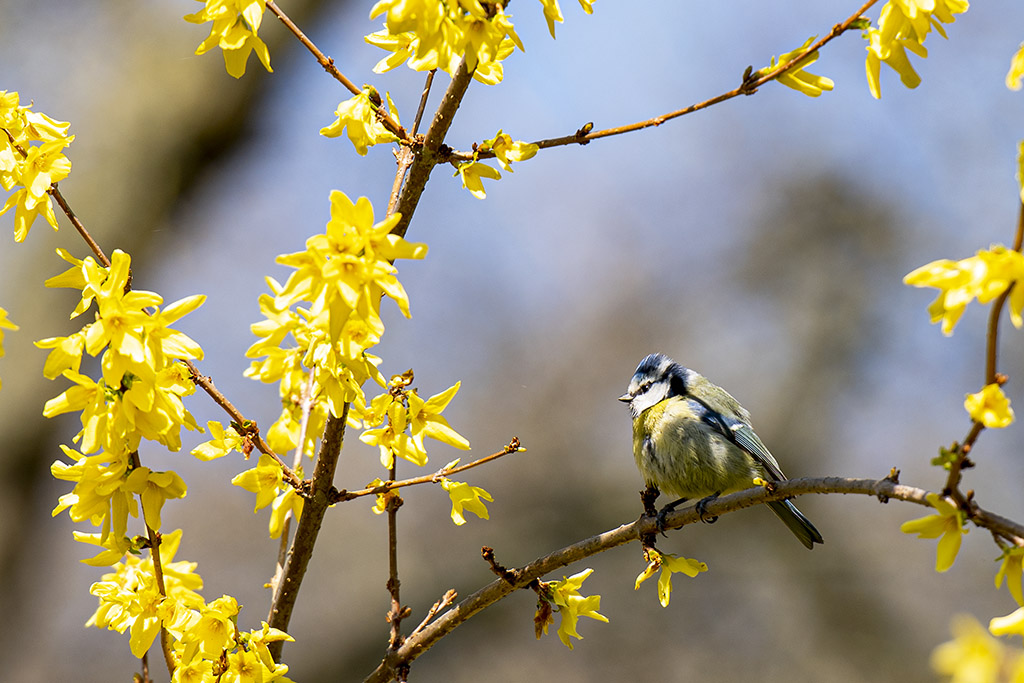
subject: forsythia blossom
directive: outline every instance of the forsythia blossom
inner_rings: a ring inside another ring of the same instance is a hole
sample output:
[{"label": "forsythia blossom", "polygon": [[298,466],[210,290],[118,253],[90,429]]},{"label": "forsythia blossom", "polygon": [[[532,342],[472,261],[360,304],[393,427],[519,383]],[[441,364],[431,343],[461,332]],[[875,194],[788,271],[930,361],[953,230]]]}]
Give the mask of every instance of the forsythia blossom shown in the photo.
[{"label": "forsythia blossom", "polygon": [[452,502],[452,508],[451,517],[456,525],[461,525],[467,522],[462,512],[469,511],[484,519],[489,519],[488,511],[483,501],[493,502],[493,498],[487,491],[480,487],[472,486],[468,483],[452,481],[446,478],[441,478],[441,485],[448,493]]},{"label": "forsythia blossom", "polygon": [[[19,327],[7,319],[7,311],[0,307],[0,358],[4,357],[3,341],[5,329],[12,330],[18,330]],[[2,388],[2,384],[0,384],[0,388]]]},{"label": "forsythia blossom", "polygon": [[[174,560],[183,533],[178,530],[162,536],[159,553],[165,595],[158,589],[154,564],[151,558],[142,559],[129,554],[89,589],[99,599],[99,606],[86,625],[129,633],[132,655],[142,657],[151,648],[162,627],[168,634],[168,644],[177,663],[172,681],[203,680],[248,681],[270,681],[283,677],[288,667],[274,662],[267,647],[270,642],[293,639],[280,630],[272,629],[264,622],[261,629],[242,633],[236,625],[240,607],[234,598],[225,595],[207,604],[198,592],[203,586],[202,578],[195,573],[196,563]],[[205,672],[206,678],[192,679],[197,672]]]},{"label": "forsythia blossom", "polygon": [[921,538],[940,538],[937,550],[936,572],[945,572],[953,565],[961,544],[962,536],[968,532],[964,525],[965,521],[964,513],[951,502],[935,493],[929,493],[925,498],[938,513],[902,523],[901,531],[905,533],[916,533]]},{"label": "forsythia blossom", "polygon": [[1020,90],[1022,86],[1022,80],[1024,80],[1024,44],[1023,42],[1013,56],[1011,61],[1011,65],[1006,77],[1006,84],[1009,89],[1014,90]]},{"label": "forsythia blossom", "polygon": [[[956,261],[946,259],[933,262],[919,268],[905,276],[903,283],[918,287],[935,287],[941,292],[928,308],[933,323],[941,321],[943,335],[951,335],[957,322],[970,302],[975,299],[982,304],[988,303],[1006,291],[1010,286],[1024,278],[1024,257],[1020,253],[1001,246],[994,246],[989,249],[979,251],[975,256]],[[1008,300],[1011,320],[1016,327],[1021,327],[1024,308],[1024,287],[1016,286],[1011,292]]]},{"label": "forsythia blossom", "polygon": [[267,71],[271,71],[269,52],[265,43],[257,35],[262,19],[265,3],[259,0],[197,0],[204,3],[204,8],[197,12],[183,17],[188,22],[198,24],[212,22],[211,33],[196,50],[195,54],[202,55],[214,47],[222,48],[226,71],[236,79],[244,75],[249,54],[254,51]]},{"label": "forsythia blossom", "polygon": [[37,216],[41,215],[56,231],[57,223],[48,192],[52,185],[67,177],[72,164],[62,152],[74,139],[74,135],[67,135],[70,123],[57,121],[42,113],[31,111],[30,106],[20,106],[18,92],[0,91],[0,187],[7,191],[20,187],[9,196],[0,210],[0,215],[15,208],[15,241],[20,242],[24,240]]},{"label": "forsythia blossom", "polygon": [[537,613],[535,620],[537,637],[547,633],[547,628],[553,619],[551,612],[552,608],[560,613],[562,618],[558,631],[559,639],[570,649],[574,649],[570,637],[582,639],[576,628],[579,617],[585,616],[599,621],[608,622],[608,619],[597,611],[600,607],[600,595],[583,597],[579,591],[587,577],[594,571],[589,568],[561,581],[542,582]]},{"label": "forsythia blossom", "polygon": [[396,456],[421,466],[427,463],[427,454],[423,438],[428,437],[465,451],[470,448],[469,442],[449,426],[442,413],[459,389],[460,382],[444,391],[425,400],[419,397],[416,389],[406,389],[413,379],[410,372],[392,378],[389,384],[389,391],[374,398],[367,408],[364,421],[368,429],[360,436],[360,440],[372,446],[378,446],[382,466],[390,470]]},{"label": "forsythia blossom", "polygon": [[965,401],[965,409],[974,421],[978,422],[989,428],[1001,428],[1006,427],[1014,421],[1014,412],[1010,406],[1010,402],[998,384],[993,383],[986,386],[979,392],[967,395]]},{"label": "forsythia blossom", "polygon": [[[812,97],[818,97],[825,91],[833,91],[834,83],[831,79],[804,71],[804,69],[818,60],[819,52],[815,50],[802,59],[792,68],[777,77],[779,83]],[[810,46],[817,36],[811,36],[801,47],[789,52],[780,55],[777,62],[772,56],[768,70],[788,62]]]},{"label": "forsythia blossom", "polygon": [[915,88],[920,82],[920,78],[913,68],[906,54],[907,50],[923,58],[927,57],[927,50],[924,46],[925,39],[933,27],[941,36],[946,37],[943,25],[955,22],[954,15],[966,12],[969,5],[968,0],[890,0],[882,7],[877,28],[868,28],[864,35],[868,39],[866,69],[870,91],[876,99],[880,98],[880,66],[883,62],[898,73],[904,85],[909,88]]},{"label": "forsythia blossom", "polygon": [[936,647],[932,653],[930,662],[934,671],[954,683],[1009,681],[1020,681],[1024,675],[1024,652],[1008,646],[1003,642],[989,634],[981,624],[972,617],[962,615],[953,619],[951,626],[954,639]]},{"label": "forsythia blossom", "polygon": [[660,603],[664,607],[669,606],[671,591],[671,577],[673,573],[682,573],[692,578],[708,569],[707,564],[697,560],[679,557],[671,554],[663,554],[649,547],[646,551],[648,564],[644,571],[636,579],[634,588],[638,590],[640,585],[660,569],[661,573],[658,583],[658,595]]},{"label": "forsythia blossom", "polygon": [[995,577],[995,587],[999,588],[1005,580],[1009,591],[1018,605],[1024,606],[1024,591],[1022,591],[1022,558],[1024,558],[1024,548],[1014,546],[1003,550],[1000,567]]},{"label": "forsythia blossom", "polygon": [[326,137],[338,137],[347,129],[348,136],[359,155],[366,156],[369,146],[384,143],[397,141],[398,137],[391,133],[378,118],[378,111],[384,114],[389,114],[394,120],[398,120],[396,108],[388,95],[390,113],[371,101],[371,91],[368,89],[339,104],[335,113],[337,118],[335,122],[328,126],[320,129],[320,134]]},{"label": "forsythia blossom", "polygon": [[[453,75],[463,56],[477,81],[493,85],[503,79],[502,61],[518,47],[521,51],[525,49],[508,14],[504,10],[505,2],[481,2],[477,0],[379,0],[370,11],[370,19],[385,15],[385,29],[366,36],[366,42],[392,53],[377,64],[374,70],[379,73],[392,69],[405,62],[412,68],[419,71],[439,69]],[[541,0],[544,15],[553,38],[554,23],[563,21],[557,0]],[[586,14],[592,13],[592,0],[579,0]]]}]

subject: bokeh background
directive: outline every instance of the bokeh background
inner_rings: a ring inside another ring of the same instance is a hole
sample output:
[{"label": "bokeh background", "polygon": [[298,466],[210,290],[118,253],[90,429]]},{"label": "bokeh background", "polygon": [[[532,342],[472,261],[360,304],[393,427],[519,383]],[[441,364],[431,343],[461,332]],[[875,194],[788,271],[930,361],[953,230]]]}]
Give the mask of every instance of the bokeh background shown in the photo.
[{"label": "bokeh background", "polygon": [[[1024,135],[1024,97],[1002,84],[1012,54],[1024,36],[1024,7],[1010,0],[977,3],[941,36],[928,37],[928,60],[913,59],[924,83],[910,92],[886,69],[881,102],[870,98],[863,73],[864,41],[854,32],[830,44],[812,70],[835,79],[836,90],[815,100],[778,85],[654,129],[542,153],[474,199],[443,166],[435,170],[408,236],[431,246],[427,260],[400,264],[414,316],[406,321],[387,303],[384,374],[412,369],[425,396],[462,380],[462,389],[446,414],[482,457],[518,436],[529,450],[473,472],[467,479],[495,495],[490,517],[455,528],[440,488],[409,489],[400,522],[400,570],[413,625],[448,587],[466,595],[493,578],[478,552],[485,543],[510,567],[636,518],[640,509],[627,410],[616,400],[643,354],[663,350],[736,394],[789,475],[882,477],[895,465],[906,483],[939,489],[943,473],[928,464],[938,448],[968,432],[962,397],[982,385],[985,309],[972,305],[951,339],[927,322],[928,293],[902,286],[901,277],[919,264],[1011,240],[1018,212],[1014,146]],[[275,72],[267,75],[253,59],[240,82],[226,75],[220,54],[192,55],[207,30],[180,20],[200,5],[187,1],[93,2],[0,0],[0,85],[58,119],[72,121],[74,171],[60,188],[104,248],[131,251],[137,288],[158,290],[168,301],[203,292],[209,301],[179,325],[207,350],[201,366],[247,415],[268,426],[280,410],[275,388],[241,378],[264,276],[287,277],[274,255],[295,251],[327,222],[329,190],[369,197],[382,215],[395,165],[385,145],[359,159],[346,141],[319,137],[345,93],[268,14],[261,33],[270,45]],[[660,547],[708,562],[710,571],[691,581],[677,577],[671,607],[660,608],[653,584],[631,589],[643,562],[636,545],[605,553],[564,573],[595,567],[585,591],[600,594],[609,625],[584,619],[573,653],[553,635],[534,641],[532,593],[519,593],[466,624],[413,665],[417,681],[621,680],[930,681],[929,652],[949,636],[949,618],[963,612],[986,621],[1015,609],[1009,594],[992,589],[998,551],[987,535],[975,530],[949,573],[934,573],[934,543],[901,535],[898,525],[923,509],[856,496],[801,498],[827,543],[808,554],[766,509],[748,510],[671,534]],[[472,87],[448,138],[459,149],[503,130],[523,141],[569,134],[590,120],[601,129],[648,118],[734,88],[748,63],[758,67],[848,16],[859,2],[598,2],[589,18],[567,0],[557,40],[550,40],[537,3],[525,0],[510,7],[528,51],[508,58],[504,84]],[[65,387],[40,378],[45,353],[30,342],[71,332],[75,293],[42,289],[42,280],[64,269],[53,248],[87,251],[64,220],[59,234],[38,221],[25,244],[14,245],[11,215],[0,219],[0,302],[22,330],[6,334],[0,397],[0,670],[10,682],[128,680],[135,666],[123,636],[82,627],[96,606],[87,589],[102,573],[77,562],[93,553],[72,541],[70,520],[48,514],[68,485],[49,479],[48,467],[78,428],[75,418],[43,420],[42,403]],[[331,510],[296,609],[285,655],[297,682],[359,680],[377,664],[387,643],[386,524],[364,500]],[[207,597],[238,596],[247,629],[265,617],[276,548],[250,494],[227,484],[246,465],[236,456],[201,465],[186,453],[201,437],[190,435],[178,455],[144,447],[145,463],[181,472],[189,484],[188,505],[169,503],[164,525],[187,530],[179,556],[199,562]],[[382,54],[363,43],[370,2],[290,0],[281,4],[351,79],[391,91],[406,124],[415,112],[423,76],[404,68],[380,77],[370,71]],[[984,506],[1017,520],[1024,518],[1022,440],[1018,426],[983,435],[966,482]],[[381,473],[376,454],[352,437],[343,452],[337,485],[353,489]],[[1006,392],[1020,406],[1024,339],[1007,324],[1001,344],[1001,369],[1012,376]],[[187,404],[199,421],[225,418],[198,394]],[[459,456],[440,445],[431,453],[432,468]],[[448,80],[438,76],[433,105]]]}]

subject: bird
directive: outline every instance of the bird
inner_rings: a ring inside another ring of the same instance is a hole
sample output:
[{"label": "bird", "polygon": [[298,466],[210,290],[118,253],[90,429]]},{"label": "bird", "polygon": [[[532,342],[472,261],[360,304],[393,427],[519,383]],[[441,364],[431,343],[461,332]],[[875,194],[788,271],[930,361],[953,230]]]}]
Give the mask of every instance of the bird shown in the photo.
[{"label": "bird", "polygon": [[[753,487],[755,478],[771,481],[786,481],[779,464],[752,428],[749,413],[730,394],[695,371],[660,353],[653,353],[642,359],[630,381],[627,391],[619,400],[628,403],[633,419],[633,453],[638,468],[647,486],[678,498],[659,512],[659,528],[665,514],[687,500],[697,499],[697,509],[703,520],[705,505],[720,495]],[[790,500],[768,501],[768,506],[807,549],[824,542],[821,534]]]}]

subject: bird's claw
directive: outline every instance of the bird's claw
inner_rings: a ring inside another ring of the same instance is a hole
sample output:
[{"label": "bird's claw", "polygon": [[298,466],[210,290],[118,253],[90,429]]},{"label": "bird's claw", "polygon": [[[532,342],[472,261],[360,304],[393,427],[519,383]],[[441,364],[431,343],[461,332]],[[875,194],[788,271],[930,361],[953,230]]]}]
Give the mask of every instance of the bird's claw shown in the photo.
[{"label": "bird's claw", "polygon": [[695,510],[698,512],[700,520],[704,523],[708,524],[712,524],[718,520],[718,516],[708,516],[706,509],[707,504],[714,500],[719,496],[713,494],[712,496],[708,496],[698,501],[695,506]]}]

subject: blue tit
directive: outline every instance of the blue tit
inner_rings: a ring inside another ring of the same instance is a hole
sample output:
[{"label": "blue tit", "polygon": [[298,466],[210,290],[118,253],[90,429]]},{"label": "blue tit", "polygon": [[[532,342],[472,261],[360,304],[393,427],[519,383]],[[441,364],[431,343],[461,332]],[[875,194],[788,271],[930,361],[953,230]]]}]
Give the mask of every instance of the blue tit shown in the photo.
[{"label": "blue tit", "polygon": [[[677,363],[663,354],[651,354],[642,360],[620,400],[628,403],[633,417],[633,450],[636,463],[647,485],[679,499],[665,507],[663,513],[688,500],[697,499],[699,512],[709,500],[723,494],[751,488],[755,477],[770,481],[782,481],[786,479],[777,462],[750,425],[749,413],[728,393],[696,372]],[[824,541],[817,529],[788,499],[766,503],[807,548]]]}]

